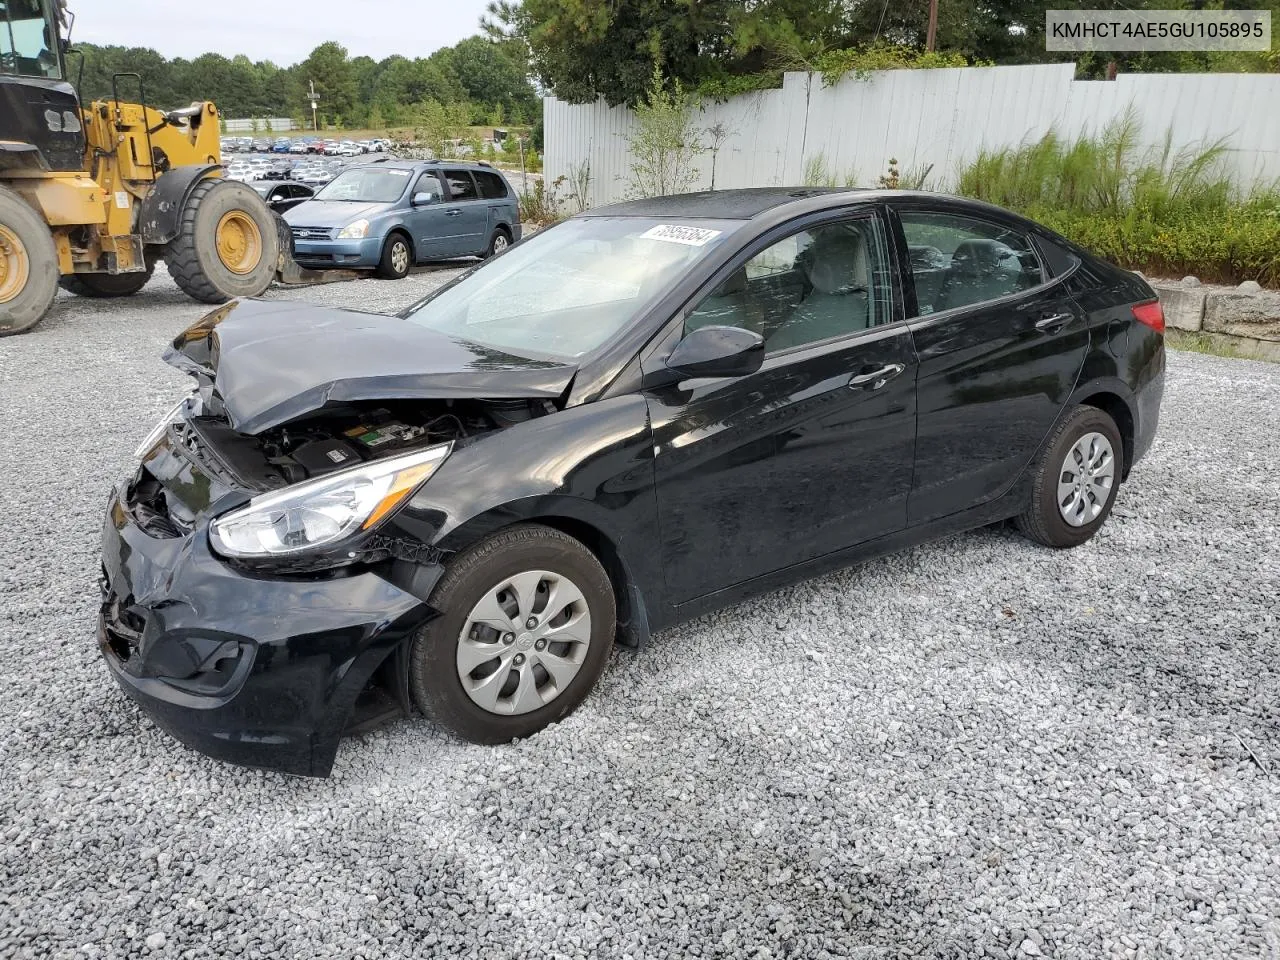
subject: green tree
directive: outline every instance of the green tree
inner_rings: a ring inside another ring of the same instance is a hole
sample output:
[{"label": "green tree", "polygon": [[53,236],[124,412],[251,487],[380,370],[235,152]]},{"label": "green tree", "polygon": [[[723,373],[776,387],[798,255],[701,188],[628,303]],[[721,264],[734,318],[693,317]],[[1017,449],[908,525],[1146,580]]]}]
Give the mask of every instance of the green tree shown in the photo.
[{"label": "green tree", "polygon": [[304,85],[313,82],[327,114],[344,116],[350,113],[356,101],[358,89],[355,73],[348,58],[347,51],[341,44],[330,41],[317,46],[300,66],[300,77]]}]

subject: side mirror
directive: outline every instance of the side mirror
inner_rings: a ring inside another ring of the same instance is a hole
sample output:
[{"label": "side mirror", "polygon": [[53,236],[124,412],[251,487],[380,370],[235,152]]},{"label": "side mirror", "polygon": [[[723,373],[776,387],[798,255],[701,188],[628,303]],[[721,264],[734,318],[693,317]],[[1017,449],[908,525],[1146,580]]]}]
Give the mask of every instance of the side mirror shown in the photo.
[{"label": "side mirror", "polygon": [[764,340],[759,334],[739,327],[725,326],[706,326],[691,332],[676,345],[666,362],[668,368],[686,377],[734,377],[748,375],[759,370],[763,362],[765,350]]},{"label": "side mirror", "polygon": [[420,206],[429,205],[438,201],[438,195],[426,191],[416,193],[412,199],[412,206]]}]

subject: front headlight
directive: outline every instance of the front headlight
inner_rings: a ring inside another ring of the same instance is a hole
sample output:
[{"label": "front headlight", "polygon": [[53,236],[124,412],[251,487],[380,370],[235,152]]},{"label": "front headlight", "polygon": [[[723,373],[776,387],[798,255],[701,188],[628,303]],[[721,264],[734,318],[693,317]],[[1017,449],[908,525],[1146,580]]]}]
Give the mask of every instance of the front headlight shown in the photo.
[{"label": "front headlight", "polygon": [[261,558],[294,555],[333,545],[358,532],[371,529],[407,499],[431,475],[450,453],[451,443],[409,454],[378,460],[254,498],[249,504],[213,521],[209,532],[214,550],[225,556],[239,558]]},{"label": "front headlight", "polygon": [[146,436],[134,451],[134,458],[138,460],[144,460],[161,441],[170,425],[179,421],[188,398],[183,397]]},{"label": "front headlight", "polygon": [[370,223],[367,219],[360,219],[348,225],[341,230],[338,235],[338,239],[358,239],[367,237]]}]

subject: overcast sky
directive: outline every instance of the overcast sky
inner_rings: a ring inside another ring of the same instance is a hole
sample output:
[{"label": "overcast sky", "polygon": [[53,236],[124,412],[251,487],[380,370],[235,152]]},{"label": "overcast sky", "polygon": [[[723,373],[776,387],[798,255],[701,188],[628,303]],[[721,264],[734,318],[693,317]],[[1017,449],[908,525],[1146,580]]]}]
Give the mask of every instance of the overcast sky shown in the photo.
[{"label": "overcast sky", "polygon": [[379,60],[396,53],[410,57],[424,56],[476,33],[486,0],[203,0],[68,0],[76,19],[72,39],[99,44],[151,47],[167,57],[190,58],[211,51],[230,57],[242,52],[255,61],[270,59],[282,67],[303,60],[317,44],[334,39],[346,46],[352,56],[367,55]]}]

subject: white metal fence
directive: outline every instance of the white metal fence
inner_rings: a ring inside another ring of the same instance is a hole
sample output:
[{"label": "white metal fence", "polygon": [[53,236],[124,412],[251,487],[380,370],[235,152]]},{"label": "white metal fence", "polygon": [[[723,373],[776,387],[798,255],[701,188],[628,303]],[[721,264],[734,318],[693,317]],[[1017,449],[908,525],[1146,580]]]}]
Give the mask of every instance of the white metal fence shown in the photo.
[{"label": "white metal fence", "polygon": [[[802,183],[808,165],[819,158],[838,181],[873,186],[894,157],[903,169],[933,166],[933,180],[944,188],[980,147],[1012,146],[1039,137],[1053,127],[1066,136],[1097,130],[1132,107],[1142,124],[1144,137],[1155,148],[1170,130],[1175,150],[1227,137],[1231,149],[1225,161],[1242,184],[1280,180],[1280,74],[1122,74],[1114,81],[1075,81],[1073,64],[876,72],[864,81],[849,77],[828,88],[818,74],[786,73],[783,88],[739,96],[726,102],[706,104],[697,124],[703,129],[722,121],[731,133],[714,160],[716,188]],[[626,140],[635,118],[630,110],[597,104],[571,105],[549,98],[545,102],[545,171],[548,182],[567,176],[583,161],[590,162],[592,206],[625,197],[631,161]],[[711,186],[713,156],[705,152],[698,159],[700,189]]]},{"label": "white metal fence", "polygon": [[294,121],[289,118],[259,118],[255,119],[227,119],[223,121],[227,133],[273,132],[287,132],[295,129]]}]

